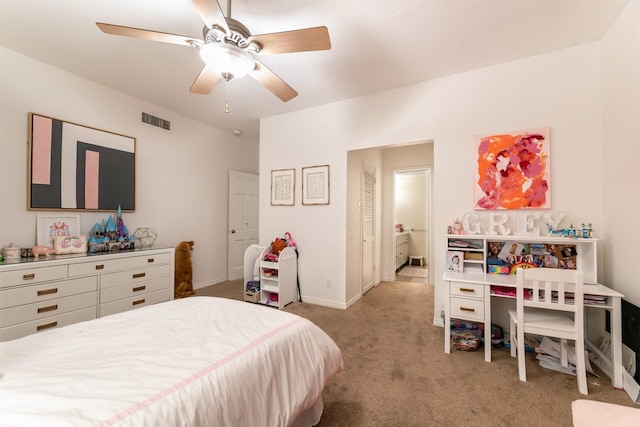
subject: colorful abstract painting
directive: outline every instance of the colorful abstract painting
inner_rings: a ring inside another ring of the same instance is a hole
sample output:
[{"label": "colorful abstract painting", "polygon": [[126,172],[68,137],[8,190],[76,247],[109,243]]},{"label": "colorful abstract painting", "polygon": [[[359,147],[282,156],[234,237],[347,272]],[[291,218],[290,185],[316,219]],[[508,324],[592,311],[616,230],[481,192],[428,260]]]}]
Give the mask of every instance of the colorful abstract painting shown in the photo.
[{"label": "colorful abstract painting", "polygon": [[111,211],[116,210],[120,206],[122,210],[131,211],[135,210],[135,138],[125,136],[30,113],[29,161],[29,191],[28,208],[33,209],[57,209]]},{"label": "colorful abstract painting", "polygon": [[474,190],[474,209],[494,210],[501,209],[536,209],[551,208],[549,175],[550,171],[549,158],[549,128],[540,128],[505,134],[500,134],[475,137],[477,161]]}]

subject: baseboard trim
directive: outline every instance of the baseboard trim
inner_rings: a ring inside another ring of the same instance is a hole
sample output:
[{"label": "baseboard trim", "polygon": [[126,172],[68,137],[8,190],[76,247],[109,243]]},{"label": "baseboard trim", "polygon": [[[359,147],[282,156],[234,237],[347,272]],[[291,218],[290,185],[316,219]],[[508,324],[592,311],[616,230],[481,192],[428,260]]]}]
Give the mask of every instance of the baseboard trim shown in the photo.
[{"label": "baseboard trim", "polygon": [[302,302],[326,307],[346,310],[348,306],[344,304],[338,303],[332,301],[315,298],[310,297],[302,296]]},{"label": "baseboard trim", "polygon": [[217,284],[224,282],[228,282],[226,278],[222,278],[220,279],[215,279],[211,281],[204,282],[194,285],[194,290],[200,289],[205,287]]}]

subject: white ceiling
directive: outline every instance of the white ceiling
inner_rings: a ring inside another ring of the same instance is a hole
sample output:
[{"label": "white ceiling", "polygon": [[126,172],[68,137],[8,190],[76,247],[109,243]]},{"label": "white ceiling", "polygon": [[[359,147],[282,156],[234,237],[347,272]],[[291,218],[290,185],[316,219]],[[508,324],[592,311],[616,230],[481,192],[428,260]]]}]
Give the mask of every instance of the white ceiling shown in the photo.
[{"label": "white ceiling", "polygon": [[[332,50],[264,56],[259,59],[300,93],[297,97],[285,104],[250,77],[234,80],[228,86],[221,80],[209,95],[192,94],[188,90],[203,66],[196,49],[175,45],[103,34],[94,23],[103,22],[201,38],[204,23],[189,0],[0,0],[0,44],[8,48],[226,131],[242,130],[245,137],[258,140],[260,118],[403,86],[430,79],[552,51],[599,39],[628,0],[238,0],[232,2],[232,17],[242,22],[255,35],[324,25],[328,28],[332,44]],[[231,112],[225,115],[224,108],[228,88]],[[227,0],[220,0],[222,8],[226,12]]]}]

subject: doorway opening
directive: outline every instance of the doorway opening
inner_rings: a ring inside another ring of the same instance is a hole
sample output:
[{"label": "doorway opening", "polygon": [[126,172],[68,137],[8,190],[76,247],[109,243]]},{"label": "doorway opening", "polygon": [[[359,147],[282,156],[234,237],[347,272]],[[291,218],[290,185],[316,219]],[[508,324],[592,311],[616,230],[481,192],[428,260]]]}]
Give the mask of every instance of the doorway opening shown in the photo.
[{"label": "doorway opening", "polygon": [[395,234],[394,249],[395,263],[395,280],[422,283],[428,283],[429,236],[431,172],[430,168],[394,169],[393,178],[393,196]]}]

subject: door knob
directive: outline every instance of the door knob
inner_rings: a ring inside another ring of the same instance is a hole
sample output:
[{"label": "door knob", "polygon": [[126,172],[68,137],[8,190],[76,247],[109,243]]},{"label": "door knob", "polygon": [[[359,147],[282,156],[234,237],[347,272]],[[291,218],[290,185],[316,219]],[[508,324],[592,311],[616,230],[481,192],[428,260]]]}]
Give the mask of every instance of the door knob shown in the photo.
[{"label": "door knob", "polygon": [[237,230],[233,229],[231,231],[232,234],[236,233],[236,231]]}]

